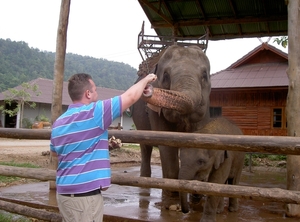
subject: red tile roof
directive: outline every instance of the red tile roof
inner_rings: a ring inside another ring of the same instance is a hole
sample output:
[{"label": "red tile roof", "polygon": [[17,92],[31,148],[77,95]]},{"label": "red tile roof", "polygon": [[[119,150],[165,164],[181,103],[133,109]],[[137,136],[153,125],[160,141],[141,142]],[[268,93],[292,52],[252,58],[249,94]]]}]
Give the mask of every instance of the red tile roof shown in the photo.
[{"label": "red tile roof", "polygon": [[[269,87],[288,86],[289,82],[288,77],[286,72],[288,67],[288,60],[287,54],[281,51],[270,45],[263,43],[262,45],[257,47],[239,60],[226,69],[211,75],[212,88],[230,88],[261,87]],[[265,58],[268,56],[268,59]]]},{"label": "red tile roof", "polygon": [[[34,84],[38,85],[39,89],[37,90],[41,92],[41,94],[37,96],[36,97],[35,93],[31,92],[31,100],[32,102],[41,103],[52,104],[52,100],[53,80],[39,78],[29,82],[29,84]],[[110,98],[119,95],[120,95],[125,91],[113,89],[100,87],[97,87],[98,97],[98,99],[102,100]],[[72,102],[68,94],[67,87],[68,83],[64,81],[63,86],[62,105],[68,105],[72,103]],[[4,91],[6,92],[0,93],[0,101],[5,99],[5,95],[4,94],[8,91]],[[20,85],[14,88],[18,89],[21,89],[21,85]]]}]

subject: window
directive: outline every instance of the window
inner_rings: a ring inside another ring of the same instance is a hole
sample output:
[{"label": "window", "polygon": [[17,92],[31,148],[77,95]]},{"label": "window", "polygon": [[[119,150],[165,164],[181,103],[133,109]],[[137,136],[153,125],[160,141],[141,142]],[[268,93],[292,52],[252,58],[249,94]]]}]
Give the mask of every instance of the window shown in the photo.
[{"label": "window", "polygon": [[222,116],[222,107],[210,107],[210,116],[211,118],[215,117]]},{"label": "window", "polygon": [[283,113],[282,108],[274,108],[273,111],[273,128],[282,128],[283,126]]}]

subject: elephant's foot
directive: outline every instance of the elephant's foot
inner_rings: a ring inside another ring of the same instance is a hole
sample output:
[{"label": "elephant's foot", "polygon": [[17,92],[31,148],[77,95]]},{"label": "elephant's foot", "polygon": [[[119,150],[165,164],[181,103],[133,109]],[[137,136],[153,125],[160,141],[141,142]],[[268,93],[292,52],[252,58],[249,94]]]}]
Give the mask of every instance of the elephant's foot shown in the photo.
[{"label": "elephant's foot", "polygon": [[161,207],[165,208],[166,209],[170,209],[170,208],[172,209],[179,204],[179,193],[175,191],[173,191],[163,190],[162,193],[162,202]]},{"label": "elephant's foot", "polygon": [[224,210],[224,198],[221,198],[218,205],[217,209],[217,213],[219,214],[223,212]]},{"label": "elephant's foot", "polygon": [[239,211],[238,210],[239,206],[238,201],[238,199],[234,198],[229,198],[229,202],[228,211],[233,212]]}]

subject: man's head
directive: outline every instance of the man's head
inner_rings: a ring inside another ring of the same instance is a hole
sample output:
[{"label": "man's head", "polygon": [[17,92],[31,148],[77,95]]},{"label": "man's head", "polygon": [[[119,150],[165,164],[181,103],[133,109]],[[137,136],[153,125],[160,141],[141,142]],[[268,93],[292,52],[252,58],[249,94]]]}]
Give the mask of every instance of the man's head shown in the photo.
[{"label": "man's head", "polygon": [[79,73],[71,76],[69,80],[68,87],[68,92],[72,101],[75,102],[80,102],[84,104],[88,104],[92,102],[96,102],[98,97],[95,84],[92,79],[92,77],[88,74],[83,73]]}]

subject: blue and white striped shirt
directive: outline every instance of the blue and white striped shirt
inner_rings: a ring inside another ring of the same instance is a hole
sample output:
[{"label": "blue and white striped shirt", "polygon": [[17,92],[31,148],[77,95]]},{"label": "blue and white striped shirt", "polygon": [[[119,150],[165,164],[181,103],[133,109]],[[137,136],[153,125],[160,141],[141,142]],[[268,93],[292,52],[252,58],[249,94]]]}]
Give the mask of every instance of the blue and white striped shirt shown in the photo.
[{"label": "blue and white striped shirt", "polygon": [[50,150],[57,153],[58,157],[58,165],[56,177],[57,192],[60,194],[72,194],[89,192],[96,189],[109,187],[111,182],[111,175],[108,144],[108,128],[114,120],[122,115],[121,106],[121,97],[117,96],[111,99],[95,102],[88,105],[80,104],[71,104],[66,112],[57,119],[53,125],[51,136]]}]

